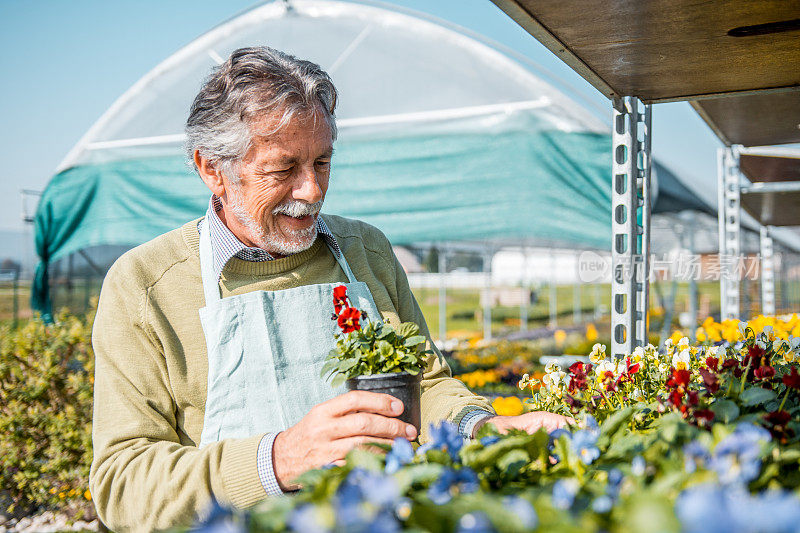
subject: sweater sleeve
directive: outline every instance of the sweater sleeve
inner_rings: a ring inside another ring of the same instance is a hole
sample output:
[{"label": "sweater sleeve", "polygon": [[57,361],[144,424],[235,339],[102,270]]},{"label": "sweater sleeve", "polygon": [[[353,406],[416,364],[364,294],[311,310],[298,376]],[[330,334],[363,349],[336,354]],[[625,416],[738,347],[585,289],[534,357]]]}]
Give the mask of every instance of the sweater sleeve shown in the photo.
[{"label": "sweater sleeve", "polygon": [[397,308],[400,320],[413,322],[419,325],[421,332],[427,339],[427,348],[432,349],[436,354],[429,357],[422,381],[422,424],[420,442],[428,441],[429,436],[429,425],[446,419],[459,427],[462,417],[478,409],[494,414],[491,404],[487,399],[472,392],[459,380],[453,378],[448,364],[432,341],[425,319],[411,290],[405,272],[389,246],[388,252],[392,257],[396,288]]},{"label": "sweater sleeve", "polygon": [[257,472],[257,451],[262,435],[241,439],[229,439],[200,448],[180,443],[176,421],[176,405],[171,391],[166,363],[158,342],[147,330],[143,317],[147,304],[146,288],[135,288],[125,281],[133,277],[112,267],[103,285],[93,332],[93,345],[96,359],[94,388],[93,437],[93,460],[90,473],[90,490],[100,519],[113,531],[151,531],[189,524],[206,513],[213,501],[239,508],[249,507],[266,496]]}]

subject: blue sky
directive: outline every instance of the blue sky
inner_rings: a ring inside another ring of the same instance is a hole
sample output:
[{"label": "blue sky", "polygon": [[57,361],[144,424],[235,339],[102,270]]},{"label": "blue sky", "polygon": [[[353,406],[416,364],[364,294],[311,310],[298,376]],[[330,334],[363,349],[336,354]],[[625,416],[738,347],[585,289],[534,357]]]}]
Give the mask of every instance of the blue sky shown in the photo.
[{"label": "blue sky", "polygon": [[[22,229],[20,189],[43,189],[59,162],[83,134],[124,91],[166,57],[216,25],[257,3],[249,0],[113,0],[0,0],[0,68],[3,73],[0,94],[2,123],[0,143],[3,165],[0,184],[8,196],[5,209],[0,210],[0,230]],[[424,12],[465,27],[524,54],[567,85],[571,94],[608,110],[609,102],[517,25],[488,0],[396,0],[389,3]],[[721,144],[687,103],[657,104],[653,111],[653,154],[679,173],[692,179],[697,188],[713,198],[716,176],[716,150]]]}]

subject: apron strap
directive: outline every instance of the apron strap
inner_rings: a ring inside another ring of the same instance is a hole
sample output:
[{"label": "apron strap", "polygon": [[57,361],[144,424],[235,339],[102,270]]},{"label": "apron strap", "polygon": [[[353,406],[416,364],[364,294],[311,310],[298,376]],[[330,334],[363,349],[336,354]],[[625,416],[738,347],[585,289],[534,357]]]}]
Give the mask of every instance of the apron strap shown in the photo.
[{"label": "apron strap", "polygon": [[203,288],[206,306],[207,306],[221,299],[221,293],[219,285],[219,279],[215,279],[216,277],[213,271],[213,256],[210,236],[210,232],[207,228],[208,224],[206,219],[204,219],[198,229],[200,234],[200,241],[199,245],[200,251],[200,264]]},{"label": "apron strap", "polygon": [[348,283],[356,283],[357,280],[349,266],[343,253],[340,248],[337,255],[337,250],[335,250],[330,244],[328,239],[325,239],[326,244],[329,249],[336,260],[344,272],[348,280]]},{"label": "apron strap", "polygon": [[[200,235],[200,259],[201,273],[206,306],[221,299],[221,291],[219,285],[219,279],[215,279],[216,277],[213,271],[213,257],[211,245],[210,232],[207,228],[207,222],[205,218],[199,224],[198,228]],[[357,281],[342,251],[335,251],[327,239],[324,239],[328,248],[344,272],[348,280],[348,283],[356,283]]]}]

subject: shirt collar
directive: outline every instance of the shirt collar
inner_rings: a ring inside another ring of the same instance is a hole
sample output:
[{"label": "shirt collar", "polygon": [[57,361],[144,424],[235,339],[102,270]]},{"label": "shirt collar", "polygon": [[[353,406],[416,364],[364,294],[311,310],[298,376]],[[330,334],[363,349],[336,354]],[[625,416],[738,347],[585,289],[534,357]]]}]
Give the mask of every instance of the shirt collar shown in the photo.
[{"label": "shirt collar", "polygon": [[[247,261],[260,262],[274,260],[274,257],[265,250],[255,247],[249,247],[240,241],[221,220],[217,214],[222,208],[222,203],[218,197],[212,194],[205,218],[211,243],[214,273],[218,280],[226,264],[234,257]],[[318,235],[322,236],[337,258],[341,255],[340,247],[334,236],[322,218],[317,216],[317,229]]]}]

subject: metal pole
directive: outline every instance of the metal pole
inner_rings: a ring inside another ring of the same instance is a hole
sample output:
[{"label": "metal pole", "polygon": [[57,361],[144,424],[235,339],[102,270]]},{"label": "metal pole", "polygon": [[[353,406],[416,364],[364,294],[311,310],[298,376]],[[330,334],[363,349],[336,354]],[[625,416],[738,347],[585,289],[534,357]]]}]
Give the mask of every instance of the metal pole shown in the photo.
[{"label": "metal pole", "polygon": [[775,283],[774,254],[773,241],[768,227],[762,226],[760,230],[761,272],[761,310],[763,315],[774,315],[776,311],[775,306]]},{"label": "metal pole", "polygon": [[446,279],[447,275],[446,264],[446,248],[442,247],[439,251],[438,258],[439,290],[438,300],[439,314],[439,335],[440,343],[444,343],[447,339],[446,310]]},{"label": "metal pole", "polygon": [[740,236],[740,176],[738,168],[738,150],[730,147],[721,149],[718,153],[718,187],[720,246],[720,266],[721,320],[738,319],[740,312],[740,293],[738,275],[735,263],[740,260],[741,245]]},{"label": "metal pole", "polygon": [[[630,352],[647,341],[647,318],[649,273],[650,193],[650,154],[651,118],[648,106],[644,106],[644,113],[639,110],[640,101],[633,96],[614,99],[614,126],[612,136],[612,229],[613,233],[612,252],[612,314],[611,355],[617,357]],[[643,133],[641,142],[639,138],[640,127]]]},{"label": "metal pole", "polygon": [[530,303],[530,286],[528,280],[529,254],[527,248],[523,248],[523,264],[521,286],[520,315],[520,331],[527,331],[528,319],[528,307]]},{"label": "metal pole", "polygon": [[492,292],[492,274],[491,276],[492,267],[491,263],[493,253],[490,251],[485,253],[484,258],[485,286],[485,294],[483,314],[483,319],[484,339],[488,341],[492,340],[491,322]]},{"label": "metal pole", "polygon": [[557,288],[555,276],[556,269],[555,266],[555,255],[552,249],[550,251],[550,262],[551,266],[549,280],[549,296],[548,300],[550,320],[550,327],[554,328],[557,327]]},{"label": "metal pole", "polygon": [[[689,337],[692,341],[696,340],[697,319],[698,309],[698,290],[696,277],[694,271],[690,269],[689,290],[689,304],[690,326]],[[696,216],[694,211],[689,211],[689,220],[687,225],[688,235],[688,251],[693,261],[695,250],[695,220]]]}]

